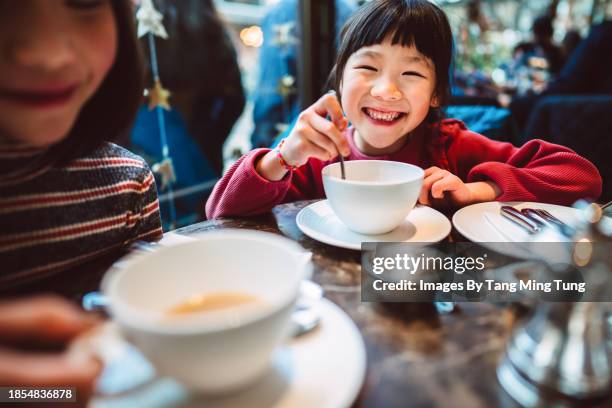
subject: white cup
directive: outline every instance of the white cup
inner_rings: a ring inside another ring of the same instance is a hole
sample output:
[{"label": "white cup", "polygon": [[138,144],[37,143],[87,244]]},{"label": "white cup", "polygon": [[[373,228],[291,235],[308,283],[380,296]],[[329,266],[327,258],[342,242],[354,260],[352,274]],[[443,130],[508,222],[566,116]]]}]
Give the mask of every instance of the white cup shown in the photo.
[{"label": "white cup", "polygon": [[[288,336],[291,312],[297,297],[301,280],[311,277],[312,269],[309,253],[296,243],[275,234],[242,230],[226,230],[204,233],[197,240],[159,249],[152,253],[136,256],[106,274],[102,283],[102,291],[108,302],[109,313],[118,324],[124,336],[138,348],[152,362],[159,374],[175,378],[194,391],[202,393],[226,393],[254,382],[269,366],[273,352]],[[195,295],[220,292],[239,292],[255,296],[262,301],[255,306],[234,306],[223,311],[192,313],[178,317],[169,315],[167,311]]]},{"label": "white cup", "polygon": [[400,225],[415,205],[423,183],[424,171],[418,166],[399,162],[376,160],[358,160],[354,161],[345,161],[346,179],[341,178],[340,162],[328,165],[322,170],[323,184],[326,195],[335,214],[349,229],[362,234],[382,234],[391,231]]}]

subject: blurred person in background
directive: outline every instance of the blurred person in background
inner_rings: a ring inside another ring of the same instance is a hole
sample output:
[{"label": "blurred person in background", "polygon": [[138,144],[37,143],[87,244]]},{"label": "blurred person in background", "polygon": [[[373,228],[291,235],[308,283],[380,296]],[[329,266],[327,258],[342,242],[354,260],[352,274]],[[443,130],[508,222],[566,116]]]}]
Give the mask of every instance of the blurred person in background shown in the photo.
[{"label": "blurred person in background", "polygon": [[541,16],[536,18],[532,27],[533,36],[534,56],[545,58],[548,64],[548,69],[551,74],[557,74],[563,66],[564,58],[562,50],[558,45],[554,44],[553,39],[554,30],[553,27],[553,19],[549,16]]},{"label": "blurred person in background", "polygon": [[612,94],[612,21],[606,21],[598,25],[593,26],[589,34],[576,48],[557,77],[550,82],[542,93],[538,95],[531,95],[514,99],[510,106],[514,118],[522,133],[533,108],[540,98],[550,95]]},{"label": "blurred person in background", "polygon": [[233,126],[243,111],[245,99],[235,48],[224,24],[217,13],[212,0],[161,0],[156,2],[158,9],[164,16],[164,24],[168,32],[168,39],[156,41],[159,68],[165,87],[172,92],[171,103],[184,117],[189,133],[196,141],[217,175],[221,174],[223,167],[222,147]]},{"label": "blurred person in background", "polygon": [[[284,131],[300,112],[299,97],[297,89],[299,42],[298,0],[282,0],[272,7],[264,18],[262,25],[264,36],[264,42],[260,49],[259,64],[260,70],[257,84],[254,91],[254,107],[253,118],[255,127],[251,136],[252,147],[269,147],[278,135]],[[335,0],[336,38],[344,23],[355,9],[345,0]]]},{"label": "blurred person in background", "polygon": [[569,30],[565,35],[561,45],[564,61],[568,60],[573,52],[578,46],[582,40],[582,37],[578,31],[574,30]]}]

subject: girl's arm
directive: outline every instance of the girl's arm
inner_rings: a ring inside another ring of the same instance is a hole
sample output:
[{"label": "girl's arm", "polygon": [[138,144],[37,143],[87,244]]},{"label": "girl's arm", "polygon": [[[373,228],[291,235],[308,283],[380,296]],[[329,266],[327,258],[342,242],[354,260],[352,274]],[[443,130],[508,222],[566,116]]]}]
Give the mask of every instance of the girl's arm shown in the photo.
[{"label": "girl's arm", "polygon": [[[322,196],[322,185],[320,173],[320,164],[324,161],[333,160],[338,154],[349,155],[351,150],[342,132],[346,129],[347,121],[335,94],[328,93],[320,98],[312,105],[300,114],[288,137],[277,147],[278,151],[267,149],[257,149],[244,156],[225,174],[215,187],[206,205],[206,214],[209,219],[227,216],[246,216],[259,214],[269,211],[278,203]],[[298,170],[288,170],[295,165]]]},{"label": "girl's arm", "polygon": [[285,202],[306,199],[317,198],[321,196],[322,187],[320,177],[316,177],[312,167],[322,168],[321,162],[313,160],[296,170],[286,173],[279,181],[271,181],[265,178],[257,172],[256,168],[260,160],[268,154],[271,149],[256,149],[240,158],[223,176],[215,186],[206,204],[206,214],[208,219],[232,216],[248,216],[261,214],[270,211],[275,205]]},{"label": "girl's arm", "polygon": [[509,143],[496,142],[474,132],[462,131],[451,145],[447,154],[449,162],[453,161],[458,170],[458,175],[469,183],[474,182],[489,181],[499,187],[500,193],[496,199],[500,201],[534,201],[570,205],[580,198],[597,199],[602,191],[602,179],[597,169],[593,164],[570,149],[541,140],[532,140],[519,148],[513,146]]}]

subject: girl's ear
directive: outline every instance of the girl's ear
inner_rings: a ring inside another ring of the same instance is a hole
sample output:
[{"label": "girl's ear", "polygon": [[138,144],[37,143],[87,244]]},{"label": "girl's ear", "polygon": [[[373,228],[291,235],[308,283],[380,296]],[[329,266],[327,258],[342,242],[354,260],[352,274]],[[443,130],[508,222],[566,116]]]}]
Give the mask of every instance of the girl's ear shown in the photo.
[{"label": "girl's ear", "polygon": [[440,105],[439,99],[437,95],[434,94],[431,99],[430,103],[430,107],[434,108],[438,108]]}]

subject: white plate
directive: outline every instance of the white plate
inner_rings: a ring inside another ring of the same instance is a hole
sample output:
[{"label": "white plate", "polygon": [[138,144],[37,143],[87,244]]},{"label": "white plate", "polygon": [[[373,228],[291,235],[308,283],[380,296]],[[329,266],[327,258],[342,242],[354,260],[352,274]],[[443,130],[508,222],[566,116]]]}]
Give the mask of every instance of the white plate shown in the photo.
[{"label": "white plate", "polygon": [[296,218],[296,222],[301,231],[308,236],[321,242],[340,247],[357,250],[361,250],[361,242],[437,242],[442,240],[450,233],[451,225],[448,219],[438,211],[426,206],[417,205],[410,213],[402,224],[394,230],[388,233],[379,235],[366,235],[353,232],[340,221],[333,211],[328,200],[322,200],[307,206],[299,212]]},{"label": "white plate", "polygon": [[531,202],[486,202],[471,205],[458,210],[454,215],[452,219],[453,224],[457,230],[466,238],[475,242],[519,242],[527,240],[528,235],[523,229],[501,215],[500,210],[501,206],[506,205],[510,205],[520,210],[527,207],[546,210],[567,224],[571,225],[578,222],[579,210],[573,208],[550,204]]},{"label": "white plate", "polygon": [[[348,407],[353,403],[361,388],[366,373],[366,353],[362,337],[352,320],[338,306],[324,298],[318,307],[321,314],[320,326],[311,332],[290,341],[276,352],[272,368],[262,379],[246,390],[213,399],[189,394],[178,382],[165,378],[155,378],[153,368],[136,349],[121,340],[115,332],[114,341],[106,341],[106,350],[102,354],[108,356],[106,366],[98,385],[98,395],[89,406],[95,408],[170,407],[179,406],[183,407],[264,408],[308,408],[313,407],[328,408]],[[248,348],[248,338],[244,344]]]}]

